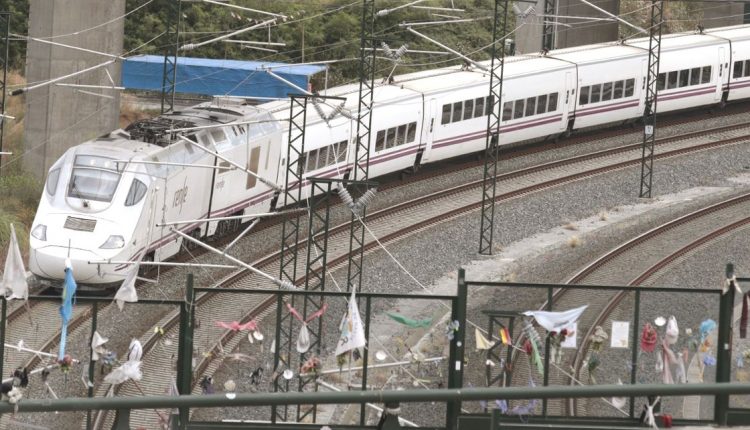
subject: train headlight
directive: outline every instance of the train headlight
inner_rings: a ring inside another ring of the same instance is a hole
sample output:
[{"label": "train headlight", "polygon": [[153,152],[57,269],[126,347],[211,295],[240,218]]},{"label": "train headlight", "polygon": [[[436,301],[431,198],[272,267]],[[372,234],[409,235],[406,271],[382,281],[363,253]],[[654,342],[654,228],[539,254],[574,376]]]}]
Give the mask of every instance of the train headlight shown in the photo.
[{"label": "train headlight", "polygon": [[119,235],[112,235],[99,247],[102,249],[116,249],[124,247],[125,243],[124,238]]},{"label": "train headlight", "polygon": [[42,241],[46,241],[47,240],[46,236],[46,232],[47,226],[42,224],[38,224],[31,232],[31,236],[32,236],[37,239]]}]

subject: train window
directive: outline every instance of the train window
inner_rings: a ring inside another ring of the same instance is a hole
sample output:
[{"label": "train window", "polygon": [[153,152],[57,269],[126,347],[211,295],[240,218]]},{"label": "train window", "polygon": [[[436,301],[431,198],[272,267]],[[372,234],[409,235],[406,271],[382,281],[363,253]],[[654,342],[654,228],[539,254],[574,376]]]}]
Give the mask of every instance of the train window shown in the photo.
[{"label": "train window", "polygon": [[629,97],[633,96],[634,92],[634,87],[635,79],[631,78],[632,79],[627,79],[625,82],[625,90],[624,97]]},{"label": "train window", "polygon": [[678,79],[678,72],[676,71],[671,71],[673,72],[668,72],[667,79],[667,89],[673,89],[677,87]]},{"label": "train window", "polygon": [[592,85],[591,88],[590,99],[590,103],[596,103],[600,101],[601,91],[601,86],[602,85],[598,84],[596,85]]},{"label": "train window", "polygon": [[384,149],[385,139],[385,130],[381,130],[377,132],[376,142],[376,146],[375,151],[380,151]]},{"label": "train window", "polygon": [[503,111],[502,120],[505,121],[512,119],[513,107],[513,103],[511,102],[505,102],[503,107]]},{"label": "train window", "polygon": [[494,96],[488,96],[487,98],[486,96],[485,109],[485,116],[489,115],[491,110],[492,110],[494,103]]},{"label": "train window", "polygon": [[318,150],[318,161],[315,168],[319,169],[327,165],[328,163],[328,158],[329,146],[325,146],[327,147],[323,147]]},{"label": "train window", "polygon": [[750,76],[750,60],[745,60],[744,63],[744,72],[743,76]]},{"label": "train window", "polygon": [[207,135],[203,133],[201,133],[197,135],[197,142],[203,146],[205,147],[209,147],[210,146],[210,142]]},{"label": "train window", "polygon": [[217,143],[222,142],[226,140],[226,136],[223,130],[219,128],[215,129],[210,129],[210,133],[215,143]]},{"label": "train window", "polygon": [[387,148],[391,148],[395,145],[397,128],[394,127],[387,130],[386,142],[385,147]]},{"label": "train window", "polygon": [[[247,168],[252,172],[257,174],[259,165],[260,157],[260,146],[256,146],[250,151],[250,155]],[[246,189],[250,189],[254,187],[257,183],[257,178],[252,175],[247,175],[246,185]]]},{"label": "train window", "polygon": [[526,100],[526,103],[525,116],[528,116],[535,115],[536,101],[536,97],[531,97]]},{"label": "train window", "polygon": [[461,102],[455,102],[457,103],[453,103],[453,111],[452,118],[451,122],[456,122],[461,121],[462,117],[462,109],[463,103]]},{"label": "train window", "polygon": [[660,73],[657,78],[657,83],[656,87],[657,91],[660,91],[665,89],[666,85],[666,73]]},{"label": "train window", "polygon": [[547,95],[545,94],[546,95],[541,95],[537,97],[537,109],[536,113],[538,114],[542,114],[546,112],[547,111],[546,106],[547,108]]},{"label": "train window", "polygon": [[700,68],[693,68],[692,70],[691,68],[690,79],[690,85],[698,85],[700,82]]},{"label": "train window", "polygon": [[706,66],[702,68],[701,82],[702,84],[711,82],[711,77],[712,67],[710,66]]},{"label": "train window", "polygon": [[618,81],[614,83],[613,95],[613,99],[619,99],[623,97],[623,93],[624,81]]},{"label": "train window", "polygon": [[447,105],[443,105],[442,114],[441,124],[443,125],[447,124],[451,122],[451,109],[452,105],[450,104],[445,104]]},{"label": "train window", "polygon": [[397,131],[396,146],[406,143],[406,130],[407,126],[406,125],[403,125],[399,126]]},{"label": "train window", "polygon": [[134,179],[125,200],[125,207],[132,206],[138,203],[142,200],[146,193],[147,189],[146,185],[138,179]]},{"label": "train window", "polygon": [[46,190],[50,196],[55,196],[57,186],[59,180],[60,168],[53,170],[49,173],[46,184]]},{"label": "train window", "polygon": [[524,99],[520,99],[515,101],[513,120],[514,119],[522,118],[524,114],[524,104],[525,100]]},{"label": "train window", "polygon": [[415,141],[416,133],[416,122],[413,122],[408,124],[407,135],[407,140],[406,138],[407,143],[409,143]]},{"label": "train window", "polygon": [[553,112],[557,110],[557,107],[558,93],[553,93],[549,95],[548,102],[548,107],[547,111],[549,112]]},{"label": "train window", "polygon": [[480,98],[475,99],[474,106],[474,115],[473,113],[474,118],[483,116],[484,114],[485,98],[482,97]]},{"label": "train window", "polygon": [[743,62],[741,61],[735,61],[733,67],[733,78],[736,78],[743,77]]},{"label": "train window", "polygon": [[318,151],[316,150],[311,150],[307,155],[307,164],[305,170],[307,173],[316,169],[318,155]]},{"label": "train window", "polygon": [[586,87],[581,87],[579,95],[579,104],[582,105],[588,104],[590,87],[588,86],[584,86]]},{"label": "train window", "polygon": [[689,69],[684,69],[686,70],[681,70],[679,73],[679,86],[681,87],[685,87],[689,85]]},{"label": "train window", "polygon": [[602,85],[602,96],[601,101],[608,101],[612,99],[612,83],[605,83],[603,84]]},{"label": "train window", "polygon": [[346,140],[339,142],[339,144],[336,158],[336,162],[340,162],[345,161],[347,151],[348,147],[348,140]]},{"label": "train window", "polygon": [[473,112],[474,107],[473,106],[474,100],[472,99],[468,100],[464,101],[464,103],[463,120],[467,120],[472,118]]}]

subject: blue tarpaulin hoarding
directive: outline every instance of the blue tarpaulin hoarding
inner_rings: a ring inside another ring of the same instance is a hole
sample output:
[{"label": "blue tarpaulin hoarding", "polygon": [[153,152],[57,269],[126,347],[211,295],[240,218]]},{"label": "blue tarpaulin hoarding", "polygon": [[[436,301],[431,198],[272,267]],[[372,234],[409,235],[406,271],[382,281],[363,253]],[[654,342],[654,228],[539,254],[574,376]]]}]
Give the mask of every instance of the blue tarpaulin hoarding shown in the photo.
[{"label": "blue tarpaulin hoarding", "polygon": [[[264,62],[178,57],[177,63],[176,92],[209,95],[226,95],[244,97],[285,97],[291,93],[300,93],[298,90],[275,78],[265,71],[269,69],[284,79],[302,88],[307,89],[310,76],[326,69],[321,65],[306,65],[298,66]],[[123,62],[122,75],[123,86],[130,89],[161,91],[164,62],[164,57],[155,55],[143,55],[128,58]]]}]

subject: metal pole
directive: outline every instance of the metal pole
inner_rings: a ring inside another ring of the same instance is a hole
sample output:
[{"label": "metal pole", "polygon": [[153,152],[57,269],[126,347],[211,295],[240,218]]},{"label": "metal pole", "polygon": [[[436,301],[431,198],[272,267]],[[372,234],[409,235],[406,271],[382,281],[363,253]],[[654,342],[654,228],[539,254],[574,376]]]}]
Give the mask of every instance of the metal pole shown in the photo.
[{"label": "metal pole", "polygon": [[[4,126],[6,110],[6,95],[8,62],[9,52],[10,12],[2,12],[0,15],[0,36],[2,41],[2,45],[0,45],[0,62],[2,62],[2,79],[0,82],[0,90],[2,94],[0,96],[0,122],[0,154],[3,150]],[[2,174],[2,158],[0,155],[0,174]]]},{"label": "metal pole", "polygon": [[[631,376],[630,384],[632,385],[636,384],[638,366],[637,366],[639,347],[640,343],[639,343],[640,309],[640,290],[635,291],[634,308],[632,343],[631,368],[630,372]],[[635,398],[630,396],[629,414],[631,418],[635,418],[635,411],[634,406]]]},{"label": "metal pole", "polygon": [[[543,383],[544,387],[549,385],[549,370],[550,348],[550,338],[548,333],[545,339],[544,370]],[[552,311],[553,293],[553,288],[548,286],[547,291],[547,311]],[[548,403],[547,399],[542,399],[542,414],[546,419],[547,413]]]},{"label": "metal pole", "polygon": [[659,68],[663,15],[663,2],[659,0],[651,0],[651,20],[649,32],[648,70],[646,82],[646,93],[643,117],[644,126],[639,197],[644,198],[650,198],[652,193],[653,160],[656,135],[656,119],[658,91],[657,84]]},{"label": "metal pole", "polygon": [[[181,395],[187,395],[191,393],[192,387],[192,371],[193,335],[194,326],[193,321],[195,306],[194,279],[193,274],[188,273],[187,278],[185,296],[185,300],[180,306],[179,337],[177,376],[177,386],[178,390]],[[181,407],[179,410],[179,429],[186,429],[189,419],[189,407]]]},{"label": "metal pole", "polygon": [[[374,37],[375,19],[375,0],[362,0],[362,9],[360,43],[359,82],[356,138],[354,156],[352,168],[349,174],[349,179],[355,181],[359,180],[366,183],[369,177],[369,165],[374,87],[375,65],[376,54]],[[361,288],[365,230],[357,215],[353,213],[351,217],[347,275],[347,291],[354,289]],[[367,210],[363,208],[360,219],[364,222]],[[364,184],[365,192],[368,186]]]},{"label": "metal pole", "polygon": [[508,0],[495,0],[492,40],[493,40],[490,73],[489,97],[487,101],[487,127],[482,192],[482,203],[480,227],[479,253],[485,255],[491,255],[493,243],[495,203],[497,176],[497,167],[499,155],[499,142],[503,85],[505,50],[505,39],[498,41],[498,34],[506,35]]},{"label": "metal pole", "polygon": [[161,112],[162,114],[174,111],[174,100],[177,81],[176,80],[179,40],[179,31],[181,16],[181,0],[165,0],[165,8],[167,18],[165,36],[166,41],[164,53],[164,60],[163,75],[161,91]]},{"label": "metal pole", "polygon": [[124,410],[139,409],[157,409],[261,406],[291,404],[343,404],[409,402],[452,402],[502,399],[511,400],[545,398],[584,398],[644,396],[659,396],[668,397],[692,395],[750,395],[750,383],[744,383],[659,384],[574,386],[556,385],[545,387],[509,387],[401,390],[300,393],[239,393],[231,400],[224,394],[203,395],[111,397],[43,399],[27,399],[13,406],[7,402],[0,402],[0,413],[12,413],[17,406],[19,412],[84,411],[88,409]]},{"label": "metal pole", "polygon": [[544,15],[542,18],[543,23],[542,28],[543,32],[542,39],[542,50],[546,52],[551,51],[554,47],[555,24],[556,18],[551,18],[548,16],[554,16],[556,12],[555,8],[556,6],[556,0],[544,0]]},{"label": "metal pole", "polygon": [[[716,383],[729,383],[731,380],[732,358],[731,350],[732,342],[732,334],[733,314],[735,298],[735,290],[733,277],[734,273],[734,265],[730,263],[726,265],[727,280],[730,284],[727,292],[720,297],[720,307],[718,333],[717,348],[717,356]],[[725,394],[723,395],[716,395],[714,408],[715,414],[715,421],[721,426],[727,426],[727,414],[729,407],[729,396]]]},{"label": "metal pole", "polygon": [[[362,378],[362,382],[361,391],[367,391],[369,353],[369,348],[366,348],[363,355]],[[367,296],[365,302],[366,313],[365,322],[365,338],[370,339],[371,308],[371,297]],[[365,404],[362,404],[360,411],[360,426],[365,426],[366,422],[365,418],[366,410]]]},{"label": "metal pole", "polygon": [[[89,342],[90,349],[89,354],[88,383],[87,396],[90,398],[94,397],[94,387],[95,365],[93,359],[94,349],[92,346],[95,333],[97,329],[98,302],[93,302],[92,307],[92,311],[91,332]],[[86,428],[91,430],[92,422],[91,410],[87,410],[86,417]]]},{"label": "metal pole", "polygon": [[[452,308],[451,321],[459,321],[459,328],[450,344],[449,375],[448,389],[461,389],[463,386],[463,370],[466,324],[467,298],[468,288],[465,281],[465,270],[459,267],[458,274],[457,295]],[[447,428],[457,428],[458,420],[458,416],[461,410],[461,401],[455,399],[447,404]]]},{"label": "metal pole", "polygon": [[[7,298],[2,297],[2,303],[0,306],[0,316],[2,320],[0,323],[2,330],[0,330],[0,345],[4,346],[5,342],[7,325]],[[3,368],[4,362],[4,347],[0,347],[0,375],[4,375],[5,369]]]}]

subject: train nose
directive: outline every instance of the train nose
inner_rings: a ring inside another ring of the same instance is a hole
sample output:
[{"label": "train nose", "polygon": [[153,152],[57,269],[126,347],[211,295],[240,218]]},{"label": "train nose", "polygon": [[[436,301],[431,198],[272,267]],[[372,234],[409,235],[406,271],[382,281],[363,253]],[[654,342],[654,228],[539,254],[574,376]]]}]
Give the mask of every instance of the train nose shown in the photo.
[{"label": "train nose", "polygon": [[64,278],[65,259],[69,257],[72,263],[74,279],[80,283],[92,283],[115,282],[123,279],[123,275],[114,272],[113,266],[102,266],[94,264],[88,264],[89,261],[102,261],[104,257],[90,250],[57,246],[51,245],[31,250],[29,258],[32,272],[37,273],[52,279],[60,279]]}]

